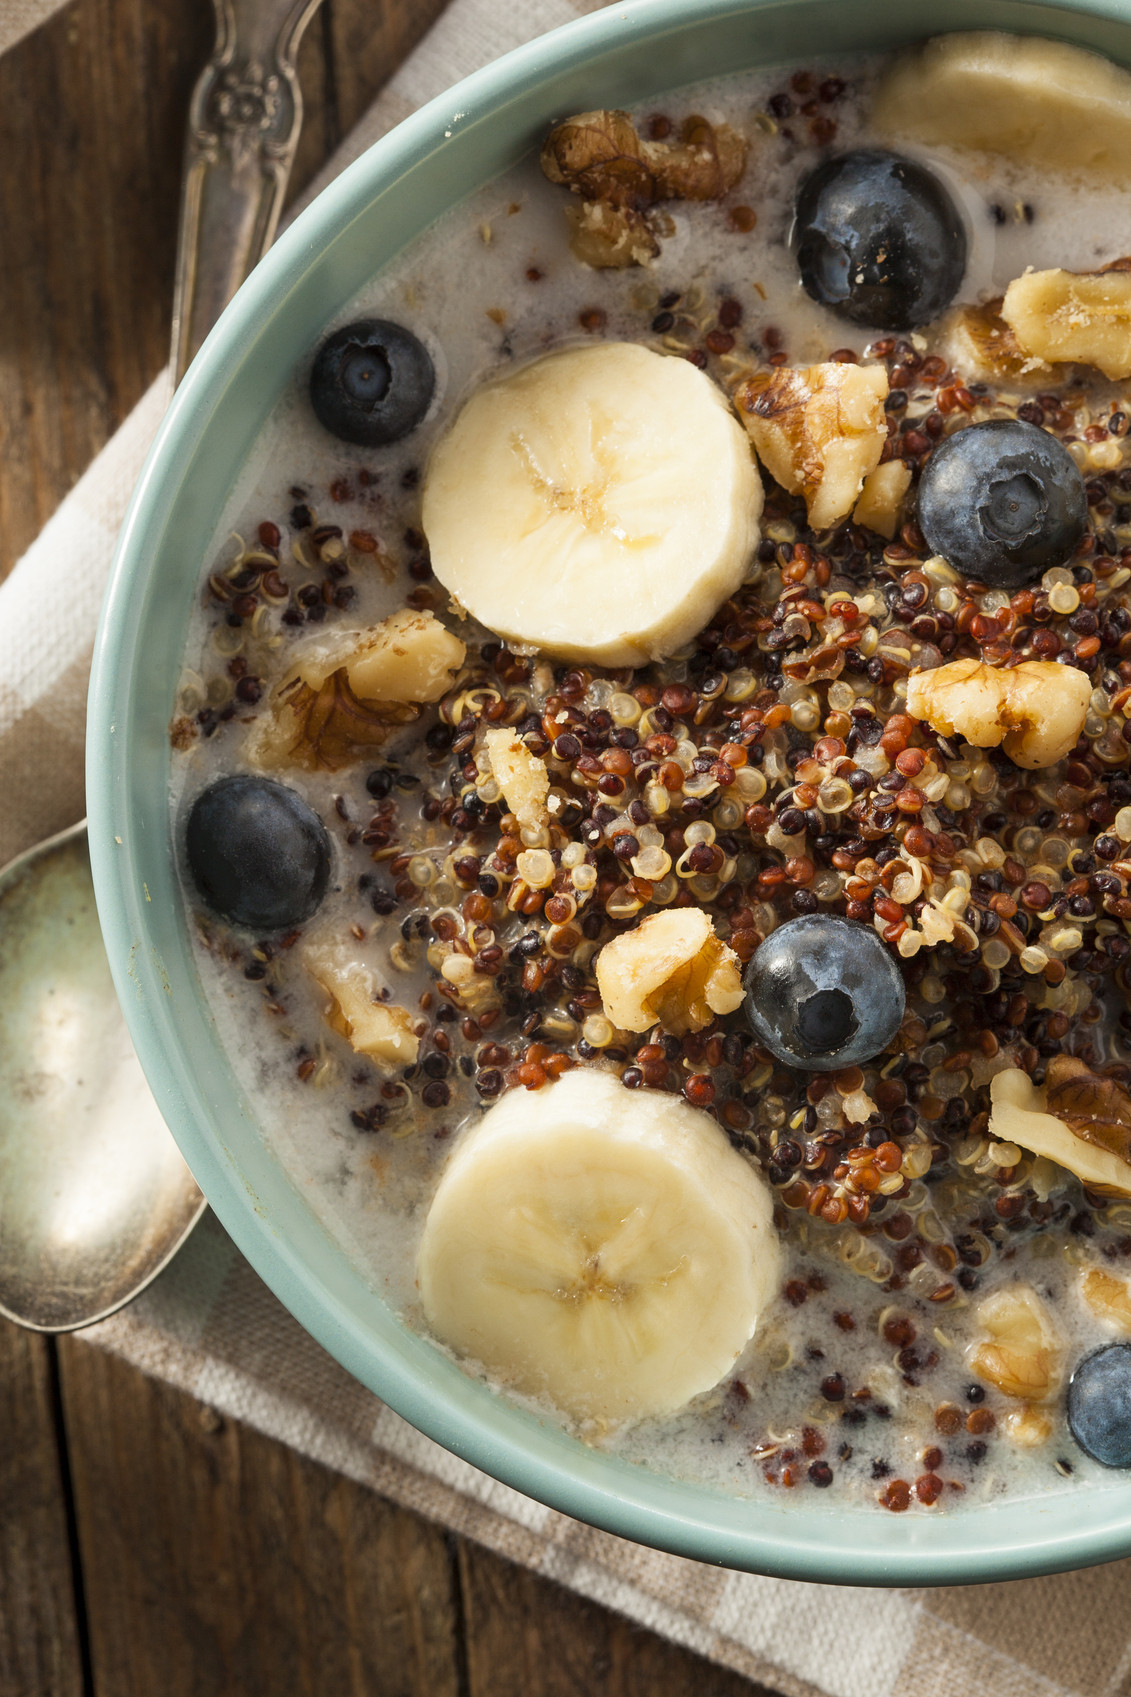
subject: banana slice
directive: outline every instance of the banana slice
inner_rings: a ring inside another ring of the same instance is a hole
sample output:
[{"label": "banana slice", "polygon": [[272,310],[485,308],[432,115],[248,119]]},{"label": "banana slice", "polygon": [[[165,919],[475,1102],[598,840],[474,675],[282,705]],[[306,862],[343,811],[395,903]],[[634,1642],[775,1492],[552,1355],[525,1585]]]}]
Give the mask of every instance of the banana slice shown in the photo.
[{"label": "banana slice", "polygon": [[880,134],[913,139],[927,145],[947,144],[1003,154],[1043,169],[1123,177],[1131,141],[1131,76],[1107,59],[1082,48],[1042,38],[987,31],[959,33],[937,37],[899,57],[879,82],[871,120]]},{"label": "banana slice", "polygon": [[506,1386],[548,1399],[575,1419],[614,1423],[671,1412],[718,1382],[739,1357],[778,1285],[780,1253],[772,1224],[772,1194],[709,1116],[662,1092],[627,1090],[610,1074],[584,1067],[535,1093],[513,1090],[464,1134],[443,1174],[424,1227],[418,1258],[418,1282],[429,1325],[445,1344],[481,1363]]},{"label": "banana slice", "polygon": [[613,342],[549,355],[477,390],[432,454],[423,494],[423,521],[435,574],[469,612],[513,645],[609,666],[638,665],[670,653],[697,632],[741,582],[758,539],[763,489],[748,445],[717,386],[691,363],[632,344]]}]

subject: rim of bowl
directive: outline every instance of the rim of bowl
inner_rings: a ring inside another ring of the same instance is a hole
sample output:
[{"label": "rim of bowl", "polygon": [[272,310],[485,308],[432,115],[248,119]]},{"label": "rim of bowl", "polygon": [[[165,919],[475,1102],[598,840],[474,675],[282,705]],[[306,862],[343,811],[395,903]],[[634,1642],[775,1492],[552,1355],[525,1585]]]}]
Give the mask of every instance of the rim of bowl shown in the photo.
[{"label": "rim of bowl", "polygon": [[[92,864],[101,922],[118,993],[146,1076],[194,1174],[226,1229],[260,1276],[330,1354],[409,1422],[455,1454],[540,1503],[632,1540],[719,1565],[795,1579],[878,1585],[972,1582],[1039,1574],[1116,1559],[1131,1550],[1131,1483],[1096,1487],[1080,1492],[982,1506],[953,1516],[897,1518],[870,1508],[781,1508],[679,1481],[602,1455],[472,1380],[428,1341],[408,1331],[373,1294],[369,1316],[358,1302],[359,1275],[336,1248],[319,1273],[272,1216],[215,1122],[223,1104],[183,1052],[182,1017],[160,951],[149,941],[153,918],[144,866],[173,870],[168,829],[150,831],[129,806],[131,767],[159,739],[168,771],[166,727],[134,724],[138,677],[144,670],[144,591],[161,556],[178,491],[218,418],[262,327],[383,189],[505,115],[508,106],[622,52],[684,40],[684,32],[728,27],[747,17],[807,13],[812,24],[868,13],[857,52],[923,38],[925,11],[891,0],[633,0],[564,25],[506,54],[424,106],[349,166],[286,230],[220,318],[171,403],[141,474],[120,536],[96,639],[88,718],[87,766]],[[1111,36],[1122,36],[1122,62],[1131,61],[1131,19],[1122,0],[939,0],[935,31],[993,27],[1057,36],[1113,55]],[[659,73],[648,79],[654,94],[693,80]],[[346,304],[352,290],[333,296],[323,324]],[[209,539],[231,488],[224,488],[211,519]],[[788,63],[790,54],[775,53],[754,63]]]}]

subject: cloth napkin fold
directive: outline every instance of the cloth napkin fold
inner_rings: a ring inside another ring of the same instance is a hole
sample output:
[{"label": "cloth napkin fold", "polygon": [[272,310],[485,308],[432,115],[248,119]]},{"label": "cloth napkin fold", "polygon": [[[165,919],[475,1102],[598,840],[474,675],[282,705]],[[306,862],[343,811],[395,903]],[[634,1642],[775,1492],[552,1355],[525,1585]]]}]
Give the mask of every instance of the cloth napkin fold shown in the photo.
[{"label": "cloth napkin fold", "polygon": [[0,0],[0,53],[4,52],[64,5],[67,0]]},{"label": "cloth napkin fold", "polygon": [[[207,1216],[167,1271],[131,1308],[85,1333],[88,1339],[290,1446],[710,1658],[793,1697],[947,1697],[980,1690],[996,1697],[1126,1697],[1131,1691],[1131,1561],[1074,1574],[1011,1584],[912,1591],[828,1587],[735,1573],[649,1550],[579,1524],[501,1485],[417,1433],[328,1357],[272,1296],[211,1215]],[[92,637],[115,538],[132,486],[168,399],[168,378],[161,377],[85,474],[0,589],[0,861],[74,820],[81,810],[83,723]],[[327,167],[315,189],[417,106],[494,56],[593,7],[593,0],[455,0]],[[0,51],[56,8],[61,0],[0,0]]]}]

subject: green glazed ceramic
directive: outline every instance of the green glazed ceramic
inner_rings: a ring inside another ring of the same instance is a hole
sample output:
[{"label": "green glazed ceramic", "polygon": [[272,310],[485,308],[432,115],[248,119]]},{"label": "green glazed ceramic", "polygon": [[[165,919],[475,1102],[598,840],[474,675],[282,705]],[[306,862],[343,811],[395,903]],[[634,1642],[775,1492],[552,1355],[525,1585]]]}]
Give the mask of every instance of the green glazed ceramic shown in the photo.
[{"label": "green glazed ceramic", "polygon": [[729,1497],[611,1459],[490,1393],[419,1336],[405,1330],[327,1236],[262,1139],[254,1106],[240,1092],[201,997],[174,868],[166,800],[170,752],[167,735],[185,628],[213,532],[239,467],[298,359],[361,286],[431,221],[540,141],[550,119],[578,109],[627,105],[710,75],[793,60],[894,46],[942,30],[993,28],[1061,37],[1131,65],[1131,6],[1124,0],[634,0],[570,24],[488,66],[402,124],[334,182],[278,241],[224,314],[178,391],[141,477],[121,538],[97,642],[90,701],[88,771],[91,852],[100,913],[116,985],[149,1083],[196,1177],[225,1227],[268,1285],[333,1356],[409,1421],[458,1455],[545,1504],[634,1540],[730,1567],[808,1580],[902,1586],[1034,1575],[1113,1559],[1131,1553],[1131,1480],[1121,1476],[1048,1500],[1014,1500],[964,1513],[893,1516],[814,1500],[785,1506]]}]

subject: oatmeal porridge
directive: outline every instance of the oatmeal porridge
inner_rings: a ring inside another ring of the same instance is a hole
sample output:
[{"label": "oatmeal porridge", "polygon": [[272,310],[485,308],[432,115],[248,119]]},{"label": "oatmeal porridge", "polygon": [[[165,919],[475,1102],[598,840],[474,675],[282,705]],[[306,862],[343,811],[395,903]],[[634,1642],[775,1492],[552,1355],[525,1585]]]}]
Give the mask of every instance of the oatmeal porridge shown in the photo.
[{"label": "oatmeal porridge", "polygon": [[795,1501],[815,1489],[894,1512],[937,1513],[1002,1495],[1076,1489],[1131,1461],[1131,547],[1131,191],[1121,176],[1131,78],[1094,55],[1039,39],[957,34],[892,57],[737,75],[633,112],[577,113],[554,126],[541,149],[437,223],[350,304],[295,376],[238,479],[205,573],[172,719],[174,826],[205,996],[266,1137],[321,1221],[397,1312],[500,1391],[639,1463],[745,1495]]}]

